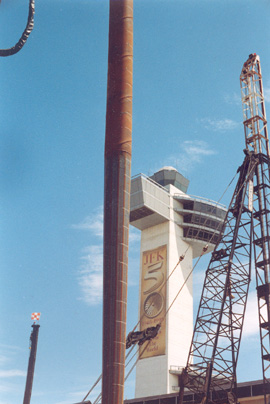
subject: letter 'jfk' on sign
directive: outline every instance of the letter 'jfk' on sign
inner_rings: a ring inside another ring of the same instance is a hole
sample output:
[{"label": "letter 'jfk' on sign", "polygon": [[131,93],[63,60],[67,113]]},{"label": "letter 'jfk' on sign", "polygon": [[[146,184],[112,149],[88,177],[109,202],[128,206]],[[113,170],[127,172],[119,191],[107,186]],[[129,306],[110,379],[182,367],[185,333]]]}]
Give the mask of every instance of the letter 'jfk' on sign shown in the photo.
[{"label": "letter 'jfk' on sign", "polygon": [[152,250],[143,252],[142,261],[141,291],[140,306],[140,316],[141,320],[140,325],[141,330],[155,326],[159,323],[161,323],[161,328],[157,336],[146,346],[145,344],[140,347],[140,358],[144,358],[161,355],[165,354],[166,336],[166,322],[163,321],[166,311],[166,289],[167,267],[167,246],[165,245]]}]

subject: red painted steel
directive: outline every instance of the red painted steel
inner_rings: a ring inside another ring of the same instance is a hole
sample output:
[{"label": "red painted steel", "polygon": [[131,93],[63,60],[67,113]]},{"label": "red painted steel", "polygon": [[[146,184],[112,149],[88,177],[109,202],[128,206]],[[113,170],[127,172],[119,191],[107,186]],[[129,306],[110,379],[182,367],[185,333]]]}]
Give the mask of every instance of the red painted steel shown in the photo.
[{"label": "red painted steel", "polygon": [[103,355],[102,404],[122,404],[124,395],[125,348],[126,332],[127,280],[128,268],[128,246],[129,224],[130,195],[131,157],[132,129],[132,84],[133,62],[133,0],[110,0],[110,7],[108,74],[105,154],[104,246],[103,305]]}]

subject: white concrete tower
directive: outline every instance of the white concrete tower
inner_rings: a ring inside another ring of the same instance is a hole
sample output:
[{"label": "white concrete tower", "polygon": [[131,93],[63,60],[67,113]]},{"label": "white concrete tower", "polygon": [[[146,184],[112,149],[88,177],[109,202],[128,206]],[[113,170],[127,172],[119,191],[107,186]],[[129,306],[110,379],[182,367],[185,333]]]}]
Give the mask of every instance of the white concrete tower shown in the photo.
[{"label": "white concrete tower", "polygon": [[[178,376],[181,367],[185,366],[193,332],[193,303],[192,274],[170,309],[168,310],[192,269],[192,259],[200,255],[204,246],[208,244],[208,252],[213,249],[218,236],[217,228],[220,228],[226,213],[225,207],[209,200],[190,196],[186,194],[189,181],[172,167],[164,167],[150,178],[141,174],[133,178],[131,184],[131,206],[130,221],[132,225],[141,230],[140,285],[139,311],[140,325],[141,330],[161,324],[160,332],[149,344],[145,343],[140,347],[140,358],[136,367],[136,380],[135,397],[145,397],[171,393],[178,389]],[[169,277],[183,253],[184,258],[170,277]]]}]

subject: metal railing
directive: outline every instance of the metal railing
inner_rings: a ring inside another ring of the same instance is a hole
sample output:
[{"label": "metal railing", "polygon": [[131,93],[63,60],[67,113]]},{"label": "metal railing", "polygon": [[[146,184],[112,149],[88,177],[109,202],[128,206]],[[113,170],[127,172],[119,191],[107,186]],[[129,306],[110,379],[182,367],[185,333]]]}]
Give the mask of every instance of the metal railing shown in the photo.
[{"label": "metal railing", "polygon": [[194,195],[182,194],[178,193],[173,196],[177,199],[184,199],[188,201],[196,201],[208,204],[208,205],[212,205],[223,210],[227,210],[226,206],[220,203],[207,198],[195,196]]},{"label": "metal railing", "polygon": [[147,180],[155,185],[167,193],[169,193],[169,190],[164,187],[155,181],[151,178],[142,173],[141,173],[139,174],[138,174],[132,177],[131,180],[142,177],[143,178]]}]

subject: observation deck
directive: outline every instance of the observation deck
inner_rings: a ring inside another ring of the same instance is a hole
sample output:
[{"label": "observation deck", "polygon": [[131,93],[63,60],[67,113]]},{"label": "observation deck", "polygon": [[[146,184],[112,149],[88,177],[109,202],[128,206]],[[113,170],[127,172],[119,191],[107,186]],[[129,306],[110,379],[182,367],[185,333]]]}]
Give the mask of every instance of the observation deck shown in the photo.
[{"label": "observation deck", "polygon": [[141,230],[151,227],[170,220],[175,223],[183,229],[183,240],[192,245],[194,257],[200,255],[203,246],[207,243],[209,247],[208,251],[212,251],[218,240],[227,211],[225,206],[209,199],[193,196],[186,193],[189,183],[190,182],[173,167],[164,167],[151,177],[140,174],[132,178],[131,187],[130,222],[133,226]]},{"label": "observation deck", "polygon": [[175,194],[174,199],[181,203],[174,209],[184,218],[178,224],[183,227],[184,233],[183,239],[191,244],[196,249],[198,242],[201,241],[209,244],[210,248],[213,249],[213,247],[218,241],[224,220],[226,216],[227,210],[225,206],[205,198],[182,194]]}]

